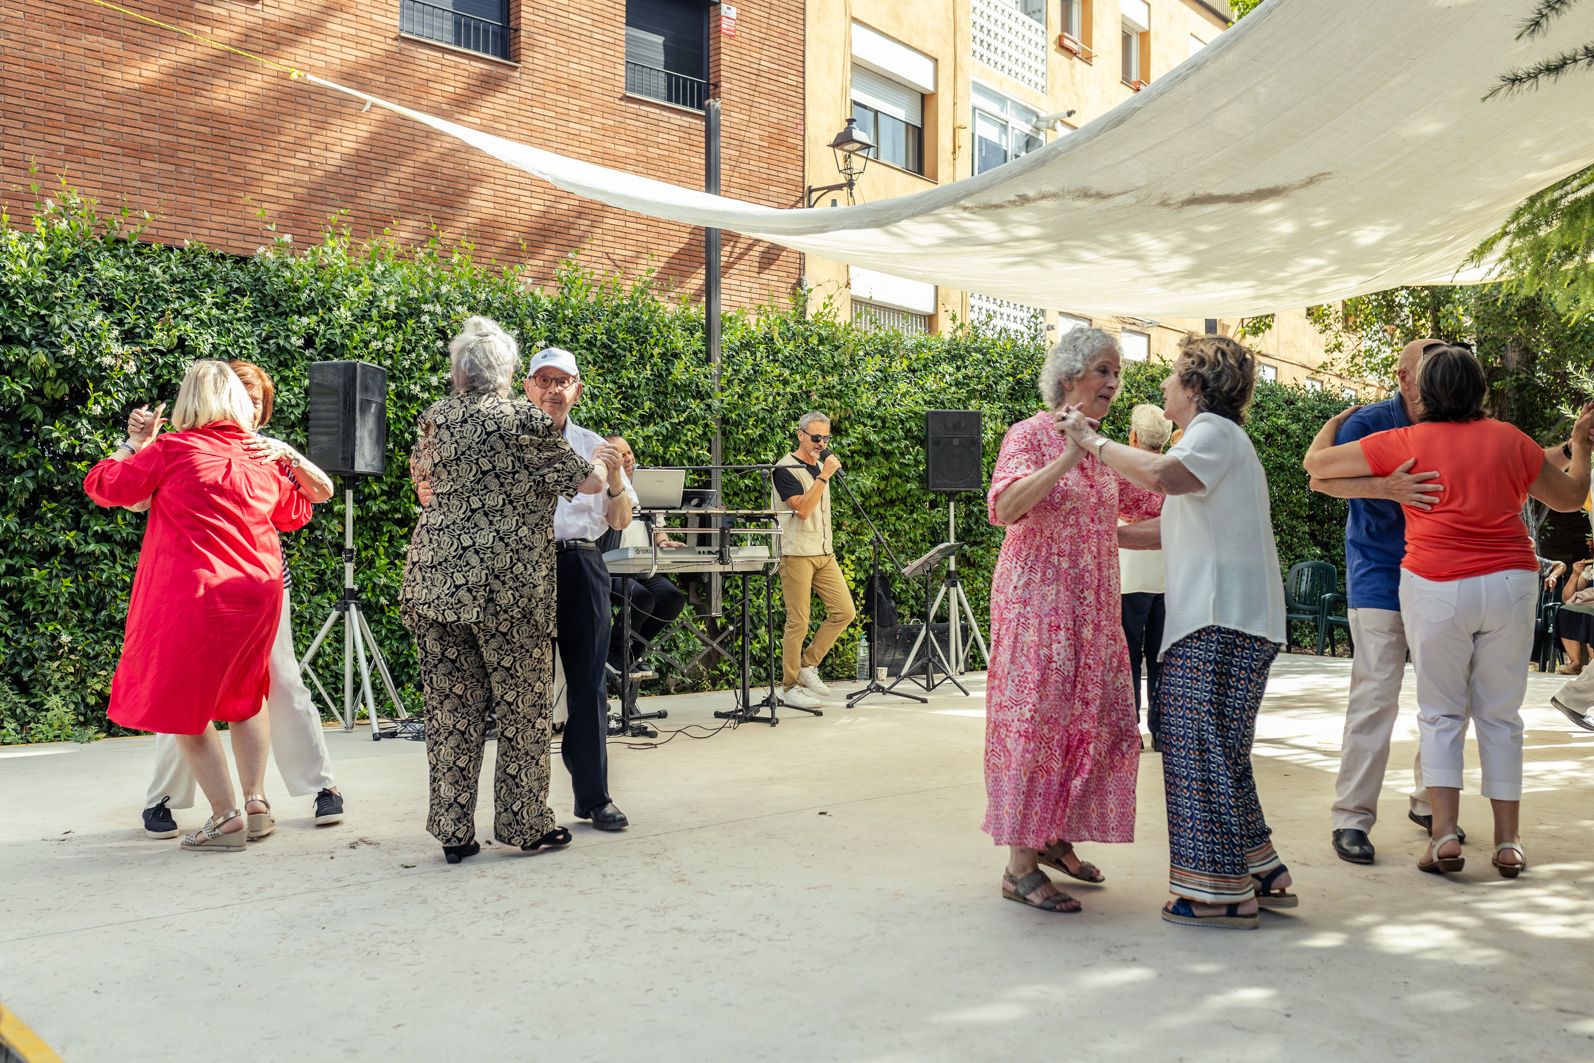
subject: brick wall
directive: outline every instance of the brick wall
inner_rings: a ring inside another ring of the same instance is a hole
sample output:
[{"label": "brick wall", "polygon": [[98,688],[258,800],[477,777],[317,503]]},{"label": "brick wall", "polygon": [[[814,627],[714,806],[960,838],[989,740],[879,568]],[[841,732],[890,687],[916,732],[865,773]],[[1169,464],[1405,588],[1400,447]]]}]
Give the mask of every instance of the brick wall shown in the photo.
[{"label": "brick wall", "polygon": [[[335,212],[358,238],[387,229],[406,242],[431,233],[474,241],[480,259],[525,263],[542,280],[573,250],[589,268],[632,274],[650,267],[695,300],[703,295],[703,231],[582,200],[420,126],[242,59],[79,0],[37,0],[0,9],[0,199],[16,218],[26,216],[32,179],[49,187],[59,173],[104,204],[157,213],[150,238],[173,243],[190,240],[245,254],[267,241],[266,219],[303,241],[315,238]],[[703,116],[623,95],[625,0],[511,0],[512,64],[399,37],[397,0],[144,0],[138,11],[379,97],[577,158],[701,189]],[[711,8],[712,73],[723,101],[722,192],[773,207],[800,205],[802,195],[803,1],[740,4],[737,37],[718,37],[718,8]],[[726,232],[723,255],[725,307],[784,300],[799,278],[800,255]]]}]

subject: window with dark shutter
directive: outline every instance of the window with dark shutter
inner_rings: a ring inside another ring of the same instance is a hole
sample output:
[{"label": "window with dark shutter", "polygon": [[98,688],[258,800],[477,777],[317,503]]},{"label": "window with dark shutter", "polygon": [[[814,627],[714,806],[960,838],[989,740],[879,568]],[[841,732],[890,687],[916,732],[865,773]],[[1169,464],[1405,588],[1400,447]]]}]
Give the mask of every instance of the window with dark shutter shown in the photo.
[{"label": "window with dark shutter", "polygon": [[701,111],[707,97],[708,57],[708,7],[704,0],[626,0],[626,92]]},{"label": "window with dark shutter", "polygon": [[400,0],[400,28],[403,33],[482,54],[505,59],[509,57],[508,0]]}]

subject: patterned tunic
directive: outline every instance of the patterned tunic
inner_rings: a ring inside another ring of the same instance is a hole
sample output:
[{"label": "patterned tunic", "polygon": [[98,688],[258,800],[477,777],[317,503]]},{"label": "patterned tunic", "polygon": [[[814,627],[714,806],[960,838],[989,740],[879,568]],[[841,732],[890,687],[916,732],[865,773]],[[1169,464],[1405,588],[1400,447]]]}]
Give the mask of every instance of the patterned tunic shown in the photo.
[{"label": "patterned tunic", "polygon": [[[988,674],[985,768],[988,806],[983,828],[998,844],[1042,848],[1057,840],[1123,842],[1133,840],[1139,743],[1126,643],[1121,626],[1116,518],[1148,519],[1159,514],[1163,496],[1134,486],[1092,456],[1085,456],[1027,513],[1008,528],[993,578],[991,597],[992,656]],[[996,524],[996,500],[1004,490],[1063,454],[1066,441],[1046,411],[1010,427],[1001,449],[989,494],[989,517]]]}]

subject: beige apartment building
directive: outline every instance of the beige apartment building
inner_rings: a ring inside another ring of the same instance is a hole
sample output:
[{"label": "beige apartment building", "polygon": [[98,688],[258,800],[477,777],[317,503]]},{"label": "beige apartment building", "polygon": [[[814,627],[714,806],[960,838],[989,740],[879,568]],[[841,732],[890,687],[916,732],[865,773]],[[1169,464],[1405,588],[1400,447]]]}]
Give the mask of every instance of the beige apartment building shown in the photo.
[{"label": "beige apartment building", "polygon": [[[807,0],[806,97],[806,183],[812,190],[844,181],[830,144],[850,119],[877,145],[851,196],[858,203],[906,195],[987,171],[1078,129],[1186,61],[1226,28],[1232,16],[1227,3],[1181,0]],[[960,320],[986,320],[1014,332],[1041,337],[1087,322],[1119,336],[1127,359],[1171,359],[1179,340],[1189,332],[1234,332],[1238,321],[1115,318],[1093,320],[1068,312],[1064,292],[1057,307],[1038,308],[904,279],[807,255],[803,274],[817,304],[830,300],[842,314],[915,332],[942,331]],[[1375,386],[1322,373],[1323,343],[1300,310],[1280,310],[1270,331],[1247,340],[1263,354],[1264,377],[1371,397]],[[847,190],[811,193],[815,210],[847,201]]]}]

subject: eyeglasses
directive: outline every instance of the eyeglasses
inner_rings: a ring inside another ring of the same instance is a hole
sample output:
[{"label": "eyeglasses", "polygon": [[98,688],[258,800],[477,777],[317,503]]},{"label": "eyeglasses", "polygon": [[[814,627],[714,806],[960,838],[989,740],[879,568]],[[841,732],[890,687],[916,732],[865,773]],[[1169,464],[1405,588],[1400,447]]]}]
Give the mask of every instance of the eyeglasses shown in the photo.
[{"label": "eyeglasses", "polygon": [[550,390],[563,391],[580,382],[578,377],[568,377],[554,378],[542,376],[533,377],[532,383],[540,390],[546,391]]}]

